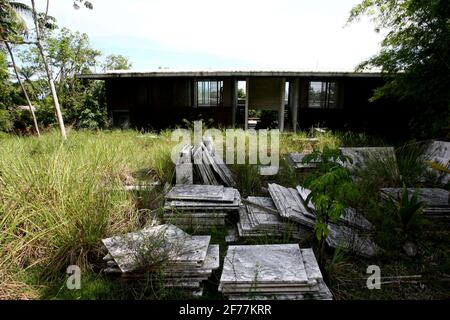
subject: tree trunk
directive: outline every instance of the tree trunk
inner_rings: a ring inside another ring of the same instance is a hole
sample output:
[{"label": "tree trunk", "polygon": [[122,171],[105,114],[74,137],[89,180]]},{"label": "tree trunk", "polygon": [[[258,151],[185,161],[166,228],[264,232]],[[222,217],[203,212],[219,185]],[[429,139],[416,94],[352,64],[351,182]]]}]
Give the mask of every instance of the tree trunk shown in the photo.
[{"label": "tree trunk", "polygon": [[5,44],[10,56],[14,71],[18,82],[23,92],[28,104],[30,111],[31,112],[34,124],[37,135],[40,136],[40,133],[36,117],[30,100],[26,90],[21,79],[20,78],[15,61],[15,59],[11,48],[8,42],[4,41]]},{"label": "tree trunk", "polygon": [[[31,0],[33,13],[33,18],[36,30],[36,44],[38,48],[43,61],[47,76],[51,92],[53,102],[56,114],[60,129],[63,139],[67,139],[67,137],[63,119],[60,107],[59,102],[54,83],[49,65],[46,57],[44,51],[41,41],[41,35],[39,23],[35,6],[35,1]],[[47,1],[47,7],[48,5],[48,0]]]}]

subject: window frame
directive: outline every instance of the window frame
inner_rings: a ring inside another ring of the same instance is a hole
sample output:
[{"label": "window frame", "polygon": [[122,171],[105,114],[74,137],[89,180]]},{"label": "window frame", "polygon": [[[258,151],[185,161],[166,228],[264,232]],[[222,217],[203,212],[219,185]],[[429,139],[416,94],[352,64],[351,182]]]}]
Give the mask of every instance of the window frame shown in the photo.
[{"label": "window frame", "polygon": [[[195,99],[196,97],[195,106],[201,108],[208,108],[223,107],[223,80],[217,79],[197,79],[195,82],[195,86],[194,90],[196,90]],[[208,86],[207,90],[203,87],[204,92],[210,92],[207,94],[200,95],[200,83],[216,83],[217,91],[217,96],[215,99],[215,103],[211,104],[211,85]],[[208,99],[208,103],[204,103],[207,101]],[[200,102],[203,101],[203,103]]]},{"label": "window frame", "polygon": [[[337,109],[338,107],[337,84],[337,80],[329,80],[317,79],[308,81],[308,94],[307,107],[310,109]],[[313,83],[320,83],[321,85],[320,98],[318,106],[312,106],[311,101],[311,87]],[[332,85],[334,86],[333,99],[330,98]],[[323,88],[325,83],[325,89]]]}]

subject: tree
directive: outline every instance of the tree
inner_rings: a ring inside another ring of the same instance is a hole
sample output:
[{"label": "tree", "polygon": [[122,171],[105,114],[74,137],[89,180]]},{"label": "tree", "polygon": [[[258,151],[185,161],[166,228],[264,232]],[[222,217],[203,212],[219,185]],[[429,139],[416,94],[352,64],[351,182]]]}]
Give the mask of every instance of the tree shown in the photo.
[{"label": "tree", "polygon": [[[78,79],[75,74],[91,73],[93,68],[97,65],[101,52],[92,48],[87,34],[77,32],[73,32],[66,28],[48,31],[43,43],[47,57],[48,65],[51,71],[57,94],[62,107],[65,121],[74,125],[84,127],[100,127],[106,124],[106,115],[104,111],[103,82]],[[46,76],[46,71],[36,47],[28,47],[18,54],[22,61],[22,69],[33,75],[35,80],[30,82],[41,95],[46,96],[50,93],[45,85],[41,85],[42,81]],[[49,123],[48,113],[41,115],[44,122]],[[48,99],[41,101],[44,105]]]},{"label": "tree", "polygon": [[9,76],[7,68],[7,64],[6,55],[1,49],[0,51],[0,131],[8,131],[11,129],[12,125],[9,112],[6,107],[11,103],[10,93],[11,95],[11,86],[9,82]]},{"label": "tree", "polygon": [[[55,110],[58,122],[63,139],[67,138],[66,132],[59,102],[58,96],[56,90],[55,85],[49,63],[43,46],[43,42],[45,34],[44,33],[50,21],[48,16],[49,0],[47,0],[46,11],[44,15],[38,14],[35,4],[35,0],[31,0],[33,21],[35,26],[36,44],[37,48],[38,48],[47,77]],[[88,1],[82,0],[75,0],[73,3],[75,9],[79,8],[77,2],[84,4],[85,8],[91,9],[93,8],[92,4]]]},{"label": "tree", "polygon": [[380,52],[358,66],[358,69],[380,68],[386,76],[386,83],[375,91],[372,100],[387,96],[393,96],[415,105],[416,115],[411,123],[417,134],[423,136],[432,136],[449,129],[450,117],[450,17],[450,1],[446,0],[365,0],[360,4],[355,6],[350,13],[349,22],[353,22],[366,15],[372,18],[376,25],[376,31],[384,30],[387,34],[382,42]]},{"label": "tree", "polygon": [[105,61],[102,66],[103,70],[103,71],[112,70],[128,70],[132,68],[132,64],[127,57],[126,57],[122,55],[117,55],[111,54],[106,57]]},{"label": "tree", "polygon": [[26,24],[17,12],[19,11],[23,12],[30,13],[30,8],[24,4],[17,2],[8,1],[4,0],[0,0],[0,11],[1,15],[0,24],[0,36],[9,54],[17,80],[21,88],[27,102],[34,123],[35,131],[39,137],[40,133],[36,117],[34,110],[27,92],[19,75],[19,73],[13,52],[9,41],[21,41],[21,34],[25,34],[27,30]]},{"label": "tree", "polygon": [[[51,72],[50,68],[48,64],[47,59],[42,43],[43,30],[43,25],[40,21],[36,10],[35,1],[31,0],[32,5],[33,19],[35,27],[36,39],[36,45],[38,49],[42,59],[47,76],[53,102],[58,122],[63,139],[67,139],[67,137],[63,119],[59,102]],[[48,9],[49,0],[47,0],[47,7]]]}]

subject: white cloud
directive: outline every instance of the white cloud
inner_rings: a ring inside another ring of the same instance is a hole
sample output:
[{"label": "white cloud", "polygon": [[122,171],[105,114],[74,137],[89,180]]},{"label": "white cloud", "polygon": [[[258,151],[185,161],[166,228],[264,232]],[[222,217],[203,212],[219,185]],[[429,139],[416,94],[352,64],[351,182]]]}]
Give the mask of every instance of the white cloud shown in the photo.
[{"label": "white cloud", "polygon": [[[75,11],[70,0],[50,1],[50,13],[58,19],[59,25],[87,33],[91,38],[100,37],[131,37],[142,43],[149,42],[156,43],[167,50],[186,53],[199,53],[236,60],[251,61],[254,65],[277,68],[328,69],[354,68],[359,62],[377,52],[380,36],[374,33],[373,28],[366,20],[343,28],[351,8],[359,0],[277,0],[273,1],[263,0],[130,0],[125,1],[93,0],[94,10],[81,9]],[[37,0],[42,6],[45,1]],[[132,51],[129,57],[133,60]]]}]

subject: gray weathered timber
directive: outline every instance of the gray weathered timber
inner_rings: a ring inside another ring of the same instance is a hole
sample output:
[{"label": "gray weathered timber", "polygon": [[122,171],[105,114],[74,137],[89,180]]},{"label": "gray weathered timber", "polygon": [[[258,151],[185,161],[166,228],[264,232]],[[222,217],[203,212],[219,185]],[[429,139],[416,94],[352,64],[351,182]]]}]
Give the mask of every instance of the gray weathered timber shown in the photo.
[{"label": "gray weathered timber", "polygon": [[241,203],[240,194],[236,189],[222,186],[210,185],[176,185],[167,193],[164,208],[164,217],[166,221],[174,224],[180,227],[202,230],[225,225],[225,222],[228,212],[237,211]]},{"label": "gray weathered timber", "polygon": [[[256,278],[257,283],[277,283],[275,284],[289,283],[306,284],[308,280],[299,247],[295,244],[288,244],[286,245],[259,245],[229,246],[227,254],[224,261],[224,265],[221,280],[221,284],[230,283],[245,283],[249,284],[253,283]],[[283,261],[282,265],[279,261]]]},{"label": "gray weathered timber", "polygon": [[166,195],[166,199],[171,200],[188,200],[199,201],[222,202],[233,202],[235,197],[235,189],[217,185],[175,185]]},{"label": "gray weathered timber", "polygon": [[[444,167],[450,168],[450,142],[440,141],[434,141],[429,144],[424,154],[424,159],[433,162],[438,163]],[[450,174],[436,171],[437,170],[429,169],[438,174],[440,181],[444,184],[450,183]]]},{"label": "gray weathered timber", "polygon": [[304,163],[302,162],[304,157],[306,156],[306,154],[297,152],[298,153],[288,153],[287,157],[289,165],[295,169],[312,169],[317,167],[317,163],[316,162]]},{"label": "gray weathered timber", "polygon": [[[415,191],[418,197],[418,200],[423,202],[426,207],[439,207],[446,208],[450,207],[450,192],[446,190],[438,188],[418,188],[416,189],[412,188],[408,188],[408,196],[411,197]],[[388,195],[396,199],[402,196],[403,188],[382,188],[381,190],[384,195]]]},{"label": "gray weathered timber", "polygon": [[369,257],[376,255],[379,249],[373,241],[368,237],[363,235],[356,232],[352,229],[343,225],[329,224],[328,229],[329,233],[326,239],[326,243],[333,248],[337,248],[339,247],[343,250],[352,252],[362,256]]},{"label": "gray weathered timber", "polygon": [[[448,217],[450,214],[450,192],[446,190],[438,188],[408,188],[408,195],[410,199],[414,192],[417,192],[418,200],[423,203],[423,212],[425,216],[431,218]],[[383,198],[391,197],[395,199],[401,199],[403,188],[382,188],[381,190]]]},{"label": "gray weathered timber", "polygon": [[356,170],[367,169],[367,161],[381,161],[385,163],[391,163],[394,165],[395,171],[393,174],[398,174],[398,170],[396,166],[396,162],[395,149],[392,147],[355,147],[353,148],[340,148],[342,154],[349,157],[352,161],[352,163],[348,162],[344,163],[345,167],[351,170]]},{"label": "gray weathered timber", "polygon": [[[141,264],[139,258],[141,254],[157,254],[154,256],[155,260],[161,252],[164,252],[164,266],[163,271],[165,275],[162,285],[165,287],[171,287],[178,288],[182,290],[190,290],[195,289],[194,295],[202,295],[202,290],[201,283],[209,278],[214,270],[218,269],[220,265],[219,245],[210,245],[210,236],[191,236],[173,225],[161,225],[144,229],[138,232],[130,233],[123,236],[118,236],[102,240],[109,252],[104,258],[107,267],[103,271],[109,274],[121,274],[124,279],[143,277],[139,271],[146,269]],[[150,241],[156,241],[153,245],[148,247],[144,244]],[[154,262],[151,255],[147,257],[150,263]],[[145,252],[145,250],[151,250],[151,252]]]},{"label": "gray weathered timber", "polygon": [[117,264],[121,271],[125,273],[135,271],[140,268],[145,268],[145,260],[139,261],[147,254],[146,250],[153,249],[156,247],[162,250],[156,254],[164,256],[172,263],[188,263],[194,265],[200,264],[204,261],[209,244],[210,236],[191,236],[172,225],[162,225],[148,228],[146,228],[140,231],[129,233],[123,236],[116,236],[102,240],[109,253]]},{"label": "gray weathered timber", "polygon": [[[339,223],[343,224],[360,229],[365,230],[369,230],[372,228],[372,224],[362,215],[353,208],[345,208],[345,214],[339,218]],[[315,211],[315,206],[311,201],[307,201],[307,197],[308,197],[312,191],[299,185],[296,188],[301,197],[306,204],[310,210],[313,214]]]},{"label": "gray weathered timber", "polygon": [[180,156],[178,161],[176,165],[176,184],[193,184],[193,175],[192,152],[192,146],[185,146],[180,152]]},{"label": "gray weathered timber", "polygon": [[282,217],[296,222],[312,228],[314,225],[314,217],[315,217],[305,205],[299,194],[295,189],[291,188],[286,188],[276,184],[269,184],[268,186],[269,192],[276,207]]},{"label": "gray weathered timber", "polygon": [[219,287],[219,290],[231,300],[240,299],[286,299],[293,300],[316,299],[332,299],[331,293],[324,282],[312,249],[300,249],[297,244],[282,244],[278,245],[262,245],[230,246],[224,261],[224,265]]}]

